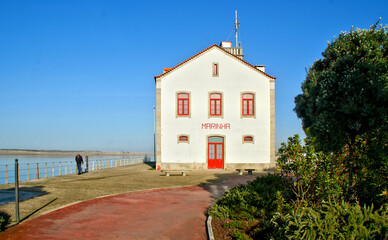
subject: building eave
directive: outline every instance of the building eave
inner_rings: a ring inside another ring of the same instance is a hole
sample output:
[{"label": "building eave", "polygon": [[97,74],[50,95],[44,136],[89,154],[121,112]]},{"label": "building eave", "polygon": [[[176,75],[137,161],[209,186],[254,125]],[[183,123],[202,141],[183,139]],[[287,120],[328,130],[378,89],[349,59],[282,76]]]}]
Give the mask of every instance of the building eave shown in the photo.
[{"label": "building eave", "polygon": [[169,71],[167,71],[161,74],[154,77],[155,81],[159,80],[163,77],[173,72],[178,68],[194,59],[198,57],[204,53],[210,50],[210,49],[217,48],[222,51],[226,54],[232,57],[246,65],[256,71],[260,73],[269,78],[270,78],[271,81],[274,81],[276,78],[256,68],[256,67],[240,58],[230,53],[221,47],[215,44],[214,44],[200,52],[191,57],[180,63],[174,67],[170,68]]}]

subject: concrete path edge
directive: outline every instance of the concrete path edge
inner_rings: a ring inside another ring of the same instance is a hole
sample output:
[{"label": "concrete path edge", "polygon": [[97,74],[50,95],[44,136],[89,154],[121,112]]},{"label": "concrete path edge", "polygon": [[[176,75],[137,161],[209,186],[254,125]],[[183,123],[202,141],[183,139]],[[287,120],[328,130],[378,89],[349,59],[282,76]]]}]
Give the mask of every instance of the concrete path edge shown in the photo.
[{"label": "concrete path edge", "polygon": [[207,226],[208,240],[214,240],[214,237],[212,229],[212,225],[211,220],[212,222],[212,218],[209,214],[208,216],[207,221]]}]

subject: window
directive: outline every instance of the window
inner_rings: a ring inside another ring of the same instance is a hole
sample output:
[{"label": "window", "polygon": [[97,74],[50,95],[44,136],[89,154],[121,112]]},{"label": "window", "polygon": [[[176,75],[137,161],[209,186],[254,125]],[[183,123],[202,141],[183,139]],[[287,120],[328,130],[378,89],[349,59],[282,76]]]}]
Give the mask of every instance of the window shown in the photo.
[{"label": "window", "polygon": [[178,143],[189,143],[189,136],[187,135],[179,135],[178,138]]},{"label": "window", "polygon": [[218,77],[219,73],[219,70],[218,63],[213,63],[212,66],[212,76],[214,77]]},{"label": "window", "polygon": [[255,97],[253,93],[243,93],[242,96],[242,115],[245,116],[254,116],[255,114],[254,107],[254,97]]},{"label": "window", "polygon": [[249,135],[245,135],[244,137],[243,135],[243,143],[254,143],[254,141],[253,136]]},{"label": "window", "polygon": [[189,110],[189,93],[177,93],[177,115],[180,116],[189,116],[190,111]]},{"label": "window", "polygon": [[210,96],[210,116],[222,116],[222,94],[220,93],[211,93]]}]

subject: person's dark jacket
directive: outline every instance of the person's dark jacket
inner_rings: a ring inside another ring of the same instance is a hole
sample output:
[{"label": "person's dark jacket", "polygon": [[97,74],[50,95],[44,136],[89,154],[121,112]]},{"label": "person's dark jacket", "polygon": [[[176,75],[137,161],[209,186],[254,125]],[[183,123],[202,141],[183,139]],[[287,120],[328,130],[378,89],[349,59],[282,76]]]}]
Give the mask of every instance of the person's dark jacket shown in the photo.
[{"label": "person's dark jacket", "polygon": [[78,164],[82,164],[83,163],[83,159],[81,155],[77,155],[75,159],[77,163]]}]

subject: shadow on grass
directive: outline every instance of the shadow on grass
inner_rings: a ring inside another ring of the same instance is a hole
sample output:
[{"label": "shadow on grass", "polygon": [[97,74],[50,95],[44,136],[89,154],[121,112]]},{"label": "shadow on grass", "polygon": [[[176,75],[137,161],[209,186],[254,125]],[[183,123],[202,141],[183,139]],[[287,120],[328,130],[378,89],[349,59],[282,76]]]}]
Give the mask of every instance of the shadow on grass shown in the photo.
[{"label": "shadow on grass", "polygon": [[19,221],[22,222],[27,219],[34,214],[43,209],[47,206],[51,204],[52,203],[58,199],[56,198],[48,202],[39,208],[35,210],[26,216],[24,218]]},{"label": "shadow on grass", "polygon": [[145,162],[143,163],[154,169],[156,168],[156,162]]},{"label": "shadow on grass", "polygon": [[[19,201],[30,199],[47,194],[47,192],[43,190],[43,186],[33,186],[31,187],[20,187],[19,190]],[[4,189],[0,190],[0,206],[3,205],[13,202],[15,202],[15,188],[7,188],[9,189]]]}]

